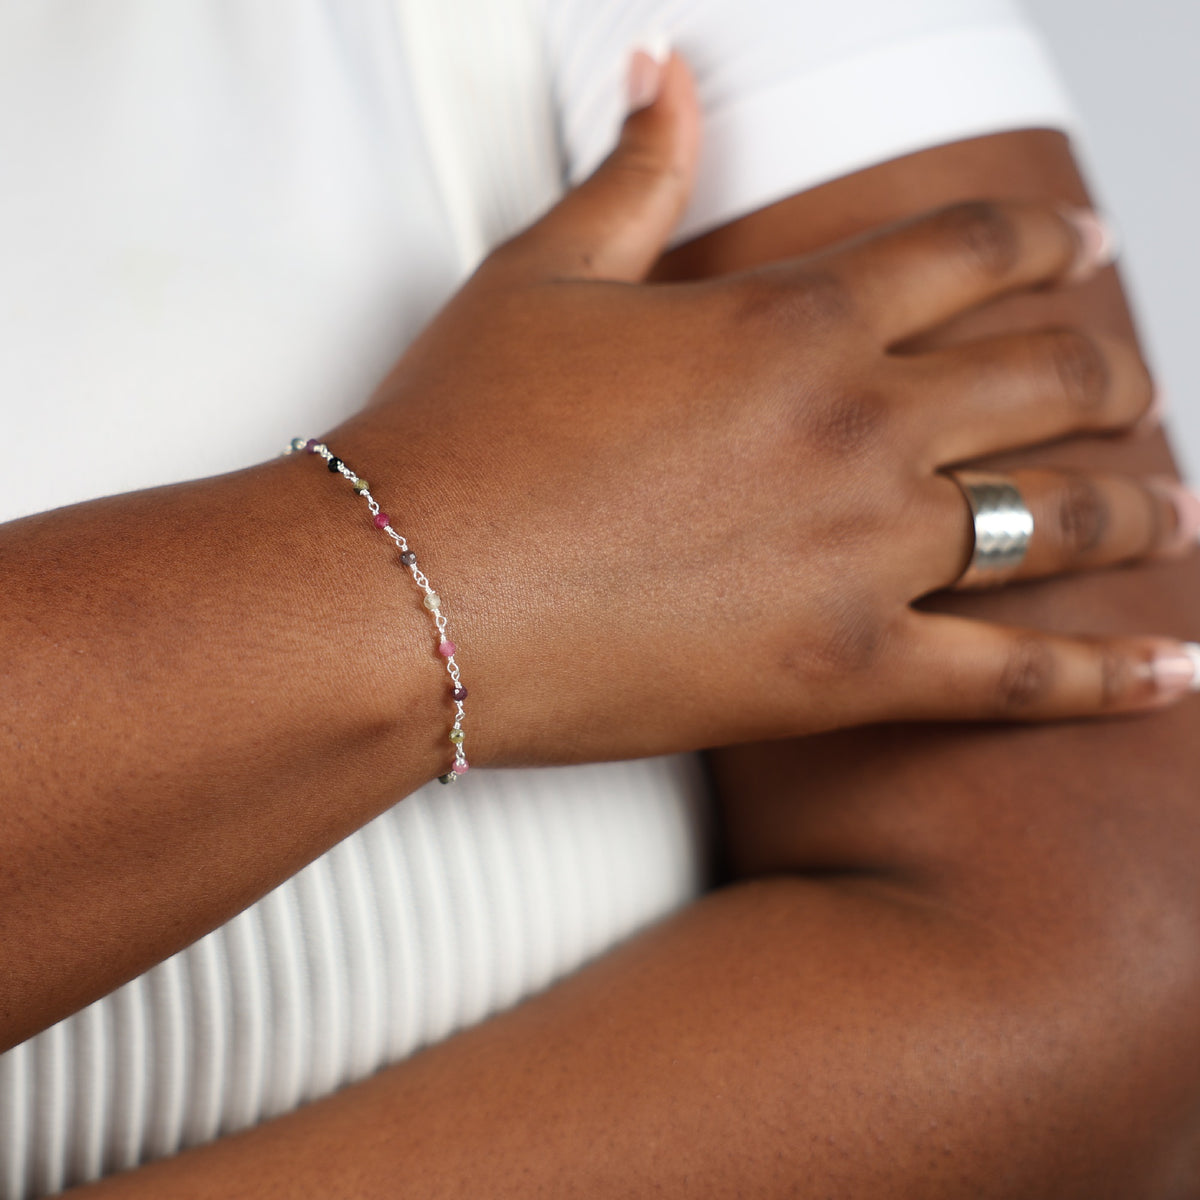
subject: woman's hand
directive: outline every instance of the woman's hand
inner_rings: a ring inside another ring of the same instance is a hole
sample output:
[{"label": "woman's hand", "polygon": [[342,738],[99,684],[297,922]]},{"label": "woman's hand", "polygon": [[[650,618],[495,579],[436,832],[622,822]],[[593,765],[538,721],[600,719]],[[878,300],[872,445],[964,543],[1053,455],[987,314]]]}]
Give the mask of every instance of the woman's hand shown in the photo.
[{"label": "woman's hand", "polygon": [[[970,513],[946,466],[1065,436],[1128,429],[1148,412],[1153,394],[1147,371],[1130,345],[1056,327],[931,353],[898,353],[915,336],[1007,292],[1076,282],[1103,263],[1102,237],[1090,216],[1036,204],[978,203],[951,208],[812,257],[698,285],[643,285],[687,199],[699,134],[687,69],[671,58],[655,103],[631,116],[613,157],[534,226],[493,253],[395,368],[371,407],[326,438],[390,508],[443,597],[472,699],[470,739],[475,764],[547,763],[627,757],[895,719],[1044,719],[1155,708],[1185,693],[1195,674],[1186,647],[1164,638],[1073,639],[915,611],[911,602],[958,580],[973,548]],[[1024,579],[1185,551],[1193,537],[1193,498],[1157,480],[1088,477],[1043,470],[1015,473],[1036,525]]]}]

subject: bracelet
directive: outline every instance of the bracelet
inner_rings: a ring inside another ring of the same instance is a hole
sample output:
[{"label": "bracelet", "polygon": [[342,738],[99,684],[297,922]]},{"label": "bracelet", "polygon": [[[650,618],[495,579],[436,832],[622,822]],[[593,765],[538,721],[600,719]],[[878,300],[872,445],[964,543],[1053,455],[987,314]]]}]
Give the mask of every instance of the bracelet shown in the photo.
[{"label": "bracelet", "polygon": [[400,550],[400,561],[410,572],[414,581],[423,593],[423,605],[432,614],[439,638],[437,650],[445,661],[445,666],[452,682],[451,696],[456,710],[449,738],[454,748],[454,760],[450,771],[438,777],[442,784],[452,783],[470,768],[465,756],[462,724],[464,717],[464,702],[469,694],[461,682],[460,672],[455,657],[456,646],[447,636],[447,621],[441,610],[441,599],[417,564],[416,556],[401,533],[393,528],[389,518],[371,494],[366,480],[359,477],[323,443],[313,439],[294,438],[284,453],[305,452],[321,456],[326,462],[330,472],[340,474],[350,481],[355,492],[365,500],[372,514],[374,526],[392,539]]}]

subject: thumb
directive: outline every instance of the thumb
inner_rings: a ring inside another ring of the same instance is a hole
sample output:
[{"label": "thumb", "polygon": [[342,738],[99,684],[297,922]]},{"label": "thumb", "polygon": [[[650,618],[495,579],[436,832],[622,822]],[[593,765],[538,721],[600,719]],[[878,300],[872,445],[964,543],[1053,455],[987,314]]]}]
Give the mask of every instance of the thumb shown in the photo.
[{"label": "thumb", "polygon": [[694,179],[699,146],[700,118],[692,77],[684,61],[675,53],[659,60],[641,49],[632,56],[629,72],[629,111],[616,147],[591,177],[570,192],[542,218],[505,247],[507,258],[513,256],[537,276],[605,279],[634,282],[643,279],[662,252],[686,206]]}]

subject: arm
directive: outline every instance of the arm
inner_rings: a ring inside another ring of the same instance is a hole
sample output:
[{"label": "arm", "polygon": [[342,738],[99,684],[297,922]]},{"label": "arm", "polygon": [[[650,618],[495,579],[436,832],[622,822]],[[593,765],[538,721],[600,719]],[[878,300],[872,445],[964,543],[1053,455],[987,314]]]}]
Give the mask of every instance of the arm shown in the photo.
[{"label": "arm", "polygon": [[0,641],[5,647],[0,753],[4,783],[0,819],[4,859],[0,885],[0,1045],[14,1044],[148,967],[225,920],[395,800],[444,770],[444,713],[428,654],[428,623],[409,604],[370,531],[346,522],[317,463],[282,461],[234,475],[100,500],[10,523],[0,530]]},{"label": "arm", "polygon": [[[637,287],[682,210],[697,143],[697,116],[687,69],[674,59],[658,102],[630,118],[616,154],[532,228],[496,251],[397,365],[372,405],[329,436],[334,450],[369,475],[382,502],[403,505],[403,529],[446,599],[475,701],[468,750],[477,765],[600,761],[835,727],[881,717],[991,715],[1014,635],[973,624],[970,667],[945,686],[960,657],[946,654],[933,672],[907,669],[941,634],[916,621],[904,600],[952,579],[961,559],[962,497],[932,469],[944,434],[1005,446],[1050,434],[1126,427],[1149,403],[1144,373],[1129,350],[1110,345],[1101,357],[1121,383],[1098,411],[1080,412],[1046,364],[1027,375],[1001,363],[1019,398],[1007,420],[978,431],[938,356],[897,358],[884,345],[999,293],[1055,281],[1090,262],[1073,220],[1045,203],[1009,207],[1018,253],[989,270],[962,238],[979,211],[929,217],[809,263],[695,286]],[[19,521],[0,530],[0,564],[11,583],[0,606],[0,632],[12,647],[0,747],[9,776],[0,830],[7,865],[0,883],[0,1046],[19,1040],[191,942],[448,764],[449,691],[428,618],[396,555],[345,481],[305,455],[233,476],[93,502]],[[1039,641],[1065,678],[1019,715],[1032,720],[1176,700],[1146,670],[1177,645],[1144,636],[1100,644],[1064,637]],[[871,459],[838,457],[849,389],[895,405],[892,430]],[[839,654],[900,629],[883,683],[866,689],[839,669]],[[715,563],[752,582],[757,637],[747,654],[744,606],[730,604]],[[1161,547],[1153,538],[1105,540],[1090,565]],[[944,539],[902,520],[896,487],[948,531]],[[1134,484],[1126,502],[1142,523],[1169,503]],[[715,468],[738,503],[715,515],[705,496]],[[1126,665],[1122,690],[1099,687],[1109,656]],[[831,307],[820,282],[835,275],[850,303]],[[850,570],[858,608],[835,602]],[[841,558],[821,552],[839,529]],[[925,407],[904,403],[918,380]]]},{"label": "arm", "polygon": [[[1200,917],[1186,891],[1195,843],[1184,801],[1194,787],[1194,709],[1167,715],[1105,726],[861,733],[717,756],[733,842],[743,870],[776,877],[727,888],[530,1002],[335,1097],[249,1132],[96,1187],[96,1197],[209,1195],[612,1196],[654,1191],[662,1196],[809,1195],[952,1197],[1190,1196],[1200,1055],[1194,1009]],[[979,193],[1015,177],[1026,194],[1080,195],[1065,144],[1050,134],[1018,134],[926,152],[748,219],[708,239],[690,269],[702,270],[796,249],[797,228],[824,212],[828,237],[848,207],[860,215],[896,188],[915,206]],[[1045,585],[1002,602],[1012,619],[1068,623],[1059,606],[1091,596],[1090,617],[1117,629],[1137,620],[1189,632],[1183,601],[1195,567],[1189,563]],[[1124,327],[1119,292],[1110,275],[1078,302],[1061,294],[1040,298],[1042,313]],[[1145,823],[1123,800],[1148,769],[1172,797]],[[1161,440],[1091,446],[1078,453],[1166,466]],[[1168,761],[1148,766],[1129,751],[1150,739]],[[1003,804],[975,804],[982,778]],[[1054,780],[1058,793],[1030,787],[1030,778]],[[1103,799],[1089,810],[1077,798],[1089,790]]]}]

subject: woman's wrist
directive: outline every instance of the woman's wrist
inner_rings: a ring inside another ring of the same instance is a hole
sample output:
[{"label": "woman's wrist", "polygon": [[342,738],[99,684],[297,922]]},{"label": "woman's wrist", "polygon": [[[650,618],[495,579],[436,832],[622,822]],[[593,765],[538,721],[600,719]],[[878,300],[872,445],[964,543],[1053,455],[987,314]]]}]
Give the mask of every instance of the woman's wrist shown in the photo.
[{"label": "woman's wrist", "polygon": [[418,596],[430,619],[431,645],[446,673],[442,683],[447,696],[450,728],[448,734],[450,761],[438,778],[442,784],[455,783],[469,768],[465,747],[466,701],[469,693],[464,683],[442,598],[425,572],[414,549],[372,492],[369,480],[359,474],[325,443],[315,438],[295,437],[289,444],[286,453],[310,456],[335,476],[348,482],[361,502],[373,528],[382,536],[381,546],[391,559],[408,575],[415,586],[413,596]]},{"label": "woman's wrist", "polygon": [[420,615],[353,508],[354,501],[293,463],[278,461],[225,476],[88,502],[0,526],[0,636],[6,646],[7,695],[0,735],[8,802],[0,816],[0,975],[7,980],[0,1048],[22,1040],[160,961],[228,919],[400,798],[446,769],[445,699]]},{"label": "woman's wrist", "polygon": [[[278,564],[281,644],[306,647],[307,664],[290,664],[298,701],[313,719],[342,730],[344,740],[375,739],[390,745],[386,768],[373,787],[396,798],[428,782],[447,770],[455,755],[446,737],[453,705],[447,692],[445,669],[431,638],[429,615],[393,545],[381,537],[361,499],[339,478],[332,478],[321,463],[281,459],[252,470],[251,490],[261,498],[261,514],[280,541],[269,554]],[[404,510],[380,488],[378,497],[391,509]]]}]

